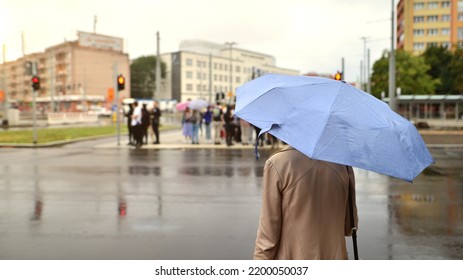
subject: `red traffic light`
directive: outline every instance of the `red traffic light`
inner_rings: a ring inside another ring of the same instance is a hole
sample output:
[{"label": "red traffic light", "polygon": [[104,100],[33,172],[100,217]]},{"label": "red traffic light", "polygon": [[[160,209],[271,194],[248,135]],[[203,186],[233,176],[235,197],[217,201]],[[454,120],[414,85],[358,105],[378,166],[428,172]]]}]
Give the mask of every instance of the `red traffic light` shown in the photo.
[{"label": "red traffic light", "polygon": [[35,90],[39,90],[40,88],[40,78],[37,76],[33,76],[31,80],[32,84],[32,88]]}]

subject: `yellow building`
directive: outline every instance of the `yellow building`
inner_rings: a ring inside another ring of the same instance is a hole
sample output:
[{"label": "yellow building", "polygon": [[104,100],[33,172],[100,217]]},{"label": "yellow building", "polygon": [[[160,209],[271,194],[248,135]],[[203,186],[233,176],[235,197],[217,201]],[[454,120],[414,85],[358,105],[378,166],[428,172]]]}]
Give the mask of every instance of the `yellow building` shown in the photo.
[{"label": "yellow building", "polygon": [[432,0],[400,0],[397,6],[397,49],[402,49],[417,54],[421,54],[427,48],[433,46],[441,46],[452,50],[463,47],[463,0],[446,0],[442,1]]}]

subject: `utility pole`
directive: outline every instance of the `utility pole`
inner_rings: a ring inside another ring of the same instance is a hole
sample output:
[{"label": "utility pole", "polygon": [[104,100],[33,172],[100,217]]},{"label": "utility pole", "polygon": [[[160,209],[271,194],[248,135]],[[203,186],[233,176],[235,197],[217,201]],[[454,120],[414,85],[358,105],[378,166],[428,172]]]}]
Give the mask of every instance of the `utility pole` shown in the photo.
[{"label": "utility pole", "polygon": [[391,0],[392,5],[391,20],[391,48],[389,58],[389,105],[392,110],[395,111],[397,110],[396,100],[395,98],[396,82],[395,78],[396,80],[395,74],[396,76],[395,67],[395,62],[394,37],[395,39],[394,33],[395,35],[394,28],[394,8],[395,10],[394,0]]},{"label": "utility pole", "polygon": [[155,94],[153,97],[154,100],[157,96],[158,99],[160,95],[161,81],[161,68],[160,64],[161,60],[160,55],[160,36],[159,31],[156,33],[157,37],[157,47],[156,66],[155,75],[156,83]]},{"label": "utility pole", "polygon": [[366,48],[366,44],[368,37],[361,37],[361,40],[362,38],[364,44],[363,57],[364,68],[362,68],[362,72],[360,73],[363,73],[361,80],[363,81],[363,84],[361,86],[362,90],[366,91],[366,85],[368,81],[367,80],[367,70],[366,68],[368,67],[367,58],[366,59],[367,53]]},{"label": "utility pole", "polygon": [[93,28],[95,34],[96,34],[96,30],[97,20],[97,15],[94,15],[94,19]]},{"label": "utility pole", "polygon": [[211,104],[212,100],[212,55],[210,52],[209,57],[209,80],[209,98],[208,103]]},{"label": "utility pole", "polygon": [[371,86],[370,69],[370,49],[368,49],[367,54],[367,93],[370,93],[371,95]]}]

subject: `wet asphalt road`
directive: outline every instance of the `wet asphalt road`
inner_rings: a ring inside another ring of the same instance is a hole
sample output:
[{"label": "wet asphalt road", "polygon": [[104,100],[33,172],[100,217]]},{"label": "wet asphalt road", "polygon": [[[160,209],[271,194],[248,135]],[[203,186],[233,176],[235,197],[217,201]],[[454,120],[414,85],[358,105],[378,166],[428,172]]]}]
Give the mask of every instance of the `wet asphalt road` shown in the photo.
[{"label": "wet asphalt road", "polygon": [[[262,168],[270,150],[261,150],[262,158],[256,162],[252,150],[228,149],[121,149],[99,148],[100,145],[112,140],[105,139],[71,144],[60,147],[33,149],[0,148],[0,259],[245,259],[251,259],[257,227],[260,205]],[[436,161],[432,169],[418,176],[413,184],[374,173],[356,169],[357,197],[360,220],[358,238],[360,259],[463,259],[463,149],[432,148],[431,151]],[[352,251],[349,241],[347,250]]]}]

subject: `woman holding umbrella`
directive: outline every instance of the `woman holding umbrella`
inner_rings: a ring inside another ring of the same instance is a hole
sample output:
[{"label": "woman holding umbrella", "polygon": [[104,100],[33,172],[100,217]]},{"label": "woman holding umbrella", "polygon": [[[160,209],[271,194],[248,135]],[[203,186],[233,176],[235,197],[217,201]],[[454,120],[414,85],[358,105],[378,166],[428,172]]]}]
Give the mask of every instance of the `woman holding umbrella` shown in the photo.
[{"label": "woman holding umbrella", "polygon": [[[357,226],[357,211],[355,201],[355,180],[352,168],[344,165],[323,161],[311,159],[292,147],[288,147],[276,153],[268,159],[264,167],[263,182],[262,206],[255,248],[254,259],[348,259],[345,237],[352,235],[352,228]],[[355,224],[350,216],[354,216]],[[353,213],[349,211],[353,206]]]}]

